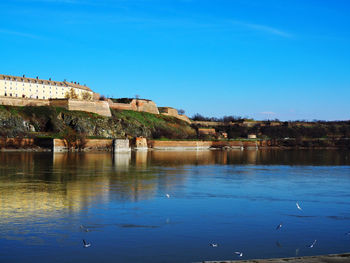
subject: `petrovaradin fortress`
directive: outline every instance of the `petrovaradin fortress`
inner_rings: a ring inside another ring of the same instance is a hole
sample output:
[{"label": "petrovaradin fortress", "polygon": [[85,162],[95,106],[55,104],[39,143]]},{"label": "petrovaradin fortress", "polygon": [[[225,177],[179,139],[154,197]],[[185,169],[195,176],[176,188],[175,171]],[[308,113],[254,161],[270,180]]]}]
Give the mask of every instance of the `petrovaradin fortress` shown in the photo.
[{"label": "petrovaradin fortress", "polygon": [[103,116],[110,117],[111,113],[110,108],[120,110],[129,110],[145,112],[156,114],[162,114],[178,118],[189,123],[191,122],[187,116],[178,114],[177,110],[170,107],[164,107],[158,108],[156,104],[151,100],[139,99],[102,99],[99,94],[94,92],[88,87],[77,82],[57,81],[51,79],[47,80],[37,78],[29,78],[24,75],[21,77],[0,74],[0,105],[21,106],[49,106],[62,107],[68,110],[82,111],[95,113]]}]

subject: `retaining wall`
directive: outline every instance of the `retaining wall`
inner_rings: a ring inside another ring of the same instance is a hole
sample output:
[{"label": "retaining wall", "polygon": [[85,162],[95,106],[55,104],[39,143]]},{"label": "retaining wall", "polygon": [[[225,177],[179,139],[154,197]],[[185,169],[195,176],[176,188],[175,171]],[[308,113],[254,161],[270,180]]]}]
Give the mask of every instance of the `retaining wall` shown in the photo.
[{"label": "retaining wall", "polygon": [[149,148],[167,150],[173,149],[178,150],[204,149],[208,149],[212,146],[212,142],[210,141],[159,141],[152,140],[148,141],[148,146]]},{"label": "retaining wall", "polygon": [[48,99],[50,100],[39,99],[21,98],[0,96],[0,105],[19,106],[21,107],[26,106],[51,106],[60,107],[64,108],[68,110],[73,110],[90,112],[109,117],[111,116],[111,114],[108,103],[105,101],[89,101],[83,100],[61,99]]},{"label": "retaining wall", "polygon": [[38,99],[20,98],[4,96],[0,96],[0,105],[19,106],[23,107],[24,106],[48,106],[50,105],[50,101],[48,100]]},{"label": "retaining wall", "polygon": [[116,103],[111,100],[108,100],[109,106],[110,108],[118,110],[131,110],[135,111],[146,112],[154,114],[159,114],[158,108],[156,104],[152,101],[151,100],[139,99],[133,99],[128,103]]},{"label": "retaining wall", "polygon": [[104,101],[85,101],[81,100],[63,99],[53,99],[55,100],[50,100],[50,105],[53,106],[66,108],[68,110],[91,112],[97,114],[108,117],[111,117],[111,113],[108,102]]},{"label": "retaining wall", "polygon": [[[84,143],[79,145],[79,142],[73,142],[71,145],[73,148],[80,147],[85,151],[94,151],[92,150],[99,151],[111,151],[113,148],[113,140],[111,139],[86,139]],[[53,151],[55,152],[68,151],[68,144],[66,140],[62,139],[53,139]]]}]

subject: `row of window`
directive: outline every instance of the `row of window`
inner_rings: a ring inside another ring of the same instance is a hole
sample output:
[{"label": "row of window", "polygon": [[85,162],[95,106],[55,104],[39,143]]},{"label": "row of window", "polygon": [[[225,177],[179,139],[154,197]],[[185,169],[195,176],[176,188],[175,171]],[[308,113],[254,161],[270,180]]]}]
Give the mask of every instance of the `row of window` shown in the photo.
[{"label": "row of window", "polygon": [[[8,95],[5,91],[4,96],[17,97],[19,97],[18,94],[14,94],[10,93]],[[28,98],[34,98],[39,99],[39,96],[32,96],[32,95]],[[22,98],[27,98],[26,95],[22,94]],[[42,99],[45,99],[45,96],[43,96]],[[53,98],[54,97],[49,97],[49,99]]]},{"label": "row of window", "polygon": [[[68,88],[61,88],[63,91],[64,89],[68,90]],[[43,86],[43,88],[46,88],[48,86]],[[53,89],[51,88],[53,87],[49,86],[50,89]],[[30,87],[33,85],[29,84]],[[39,87],[37,84],[36,87]],[[6,81],[5,84],[6,85],[7,85]],[[11,82],[10,85],[12,84]],[[17,87],[17,82],[16,85]],[[56,89],[57,91],[57,86]],[[24,84],[23,85],[24,87]],[[5,88],[6,88],[6,87],[5,86]]]},{"label": "row of window", "polygon": [[[9,80],[10,83],[15,82],[24,82],[24,80],[20,81],[16,80],[17,79],[12,80],[8,78],[7,78],[4,79],[6,84],[6,80]],[[26,82],[31,83],[37,83],[42,84],[44,83],[39,83],[39,81],[33,80],[35,81],[30,81],[30,80]],[[61,85],[57,85],[57,83],[55,83],[52,85],[59,86],[63,86]],[[17,83],[16,84],[17,86]]]}]

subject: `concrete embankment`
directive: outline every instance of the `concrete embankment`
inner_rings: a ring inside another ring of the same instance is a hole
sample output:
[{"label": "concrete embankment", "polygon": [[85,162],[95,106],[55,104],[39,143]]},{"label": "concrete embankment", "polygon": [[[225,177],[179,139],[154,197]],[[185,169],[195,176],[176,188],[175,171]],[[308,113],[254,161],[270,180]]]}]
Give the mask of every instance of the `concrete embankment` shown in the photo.
[{"label": "concrete embankment", "polygon": [[265,259],[243,260],[234,260],[230,261],[230,260],[208,261],[202,261],[202,263],[236,263],[234,262],[241,263],[287,263],[285,262],[292,263],[349,263],[350,261],[350,253],[345,253],[347,254],[341,254],[327,255],[317,256],[299,257],[287,258],[269,259]]},{"label": "concrete embankment", "polygon": [[153,149],[160,150],[197,150],[215,148],[227,148],[238,149],[245,148],[249,149],[250,148],[255,149],[260,145],[255,141],[167,141],[149,140],[148,143],[148,147]]}]

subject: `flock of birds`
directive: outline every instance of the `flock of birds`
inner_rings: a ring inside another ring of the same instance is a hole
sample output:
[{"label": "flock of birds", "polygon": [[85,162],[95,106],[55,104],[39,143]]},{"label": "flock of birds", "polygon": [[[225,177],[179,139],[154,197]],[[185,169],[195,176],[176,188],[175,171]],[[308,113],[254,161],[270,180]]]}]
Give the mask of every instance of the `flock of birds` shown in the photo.
[{"label": "flock of birds", "polygon": [[[83,241],[83,247],[86,248],[90,247],[91,245],[91,243],[87,242],[84,238]],[[237,251],[235,251],[234,254],[238,257],[243,257],[243,252]],[[311,244],[306,247],[311,248],[312,248],[316,245],[317,241],[316,238]],[[89,229],[82,225],[80,227],[82,231],[87,232],[89,232]],[[211,243],[210,246],[214,248],[218,247],[219,246],[218,243]],[[300,203],[296,202],[296,206],[298,210],[302,211],[303,210],[299,204]],[[281,229],[283,225],[282,223],[281,223],[277,225],[276,230],[277,231]],[[165,194],[166,198],[170,198],[170,194],[166,193],[168,194]],[[346,233],[346,235],[350,235],[350,231]]]},{"label": "flock of birds", "polygon": [[[237,251],[235,251],[234,254],[239,257],[243,257],[243,252]],[[314,240],[313,243],[307,246],[309,248],[313,248],[317,242],[317,240]],[[276,229],[277,231],[281,229],[283,225],[281,222],[279,225],[277,225]],[[298,210],[302,211],[302,209],[298,202],[296,202],[296,206]],[[210,246],[216,248],[214,247],[218,247],[218,244],[216,243],[211,243]],[[347,232],[349,233],[347,233],[345,234],[350,235],[350,232]],[[167,195],[168,199],[170,196],[168,197],[168,193]]]}]

